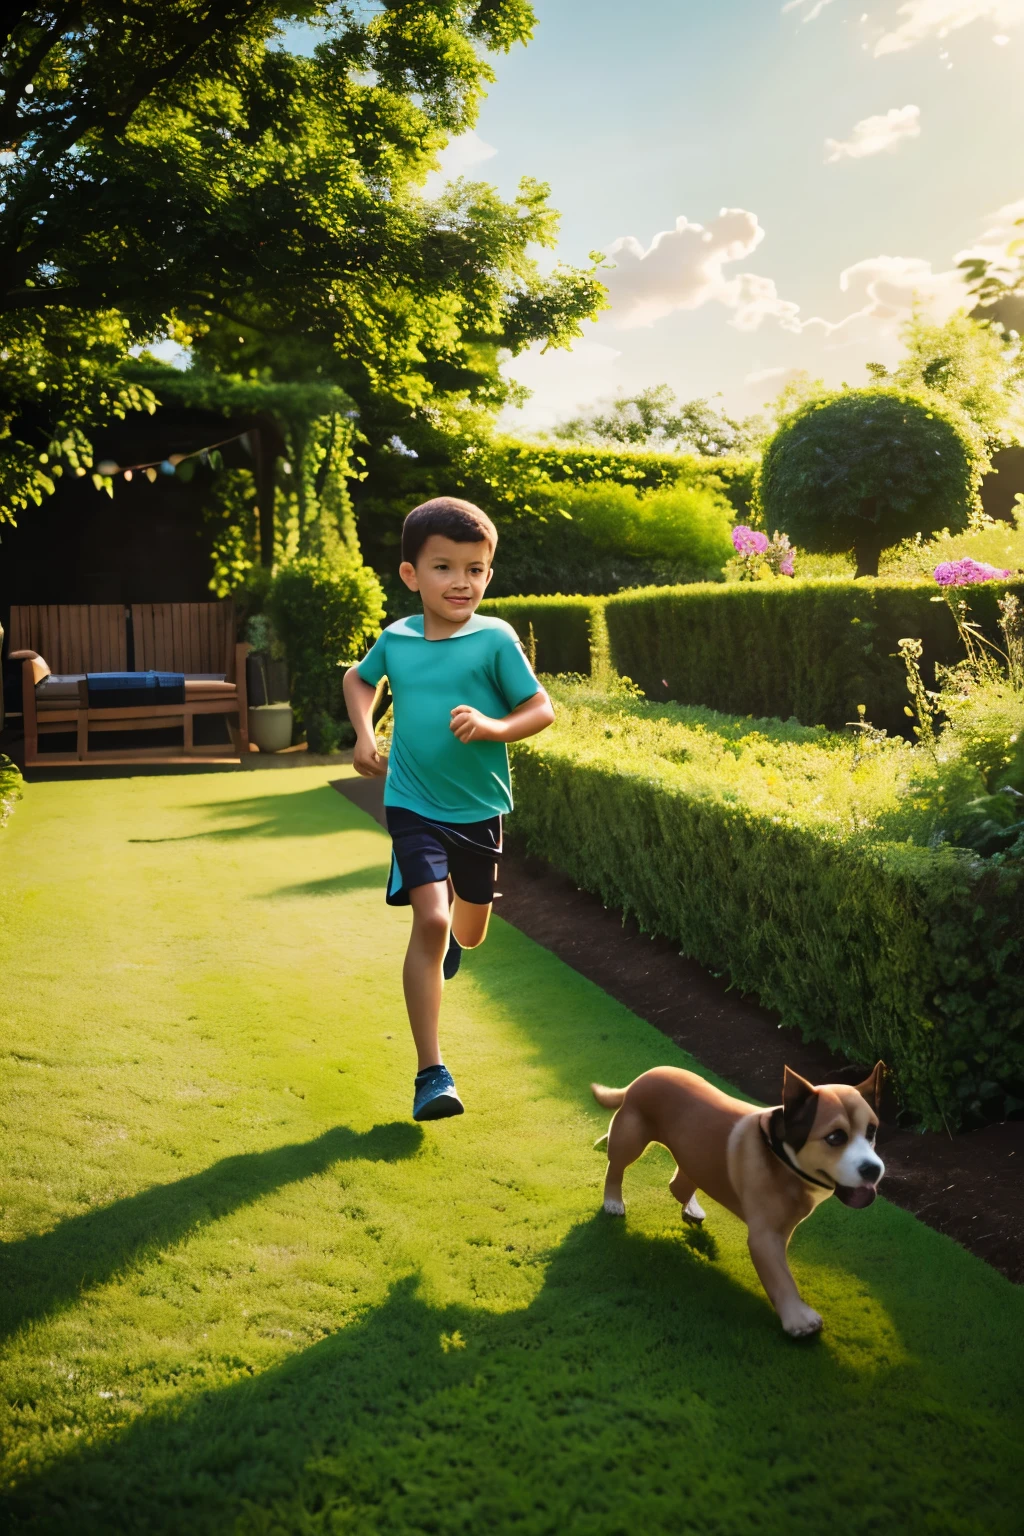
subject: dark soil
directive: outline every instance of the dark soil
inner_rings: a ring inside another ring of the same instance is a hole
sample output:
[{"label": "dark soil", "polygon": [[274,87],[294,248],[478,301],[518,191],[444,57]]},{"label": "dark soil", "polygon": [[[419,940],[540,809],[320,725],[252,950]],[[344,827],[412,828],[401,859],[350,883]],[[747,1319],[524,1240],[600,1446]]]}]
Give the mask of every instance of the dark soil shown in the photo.
[{"label": "dark soil", "polygon": [[[649,937],[541,861],[522,857],[509,848],[501,864],[499,914],[744,1092],[766,1103],[779,1102],[784,1065],[788,1065],[812,1081],[859,1082],[874,1063],[849,1063],[820,1044],[804,1044],[791,1030],[781,1030],[777,1016],[675,951],[671,941]],[[890,1123],[881,1130],[878,1143],[887,1166],[883,1189],[887,1197],[964,1246],[1019,1284],[1024,1276],[1024,1121],[1007,1121],[953,1136],[905,1131]],[[345,779],[333,786],[381,822],[382,781]]]}]

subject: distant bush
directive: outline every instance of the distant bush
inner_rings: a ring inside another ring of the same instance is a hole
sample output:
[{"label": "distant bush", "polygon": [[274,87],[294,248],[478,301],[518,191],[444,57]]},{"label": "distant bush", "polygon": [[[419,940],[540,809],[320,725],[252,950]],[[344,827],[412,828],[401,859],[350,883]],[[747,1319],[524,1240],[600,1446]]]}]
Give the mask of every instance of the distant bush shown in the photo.
[{"label": "distant bush", "polygon": [[931,535],[944,528],[962,530],[979,505],[978,491],[987,459],[980,437],[954,408],[933,397],[902,389],[884,387],[835,392],[812,399],[785,418],[767,445],[756,478],[756,504],[765,526],[782,528],[796,545],[813,553],[855,552],[858,576],[877,575],[880,551],[918,534]]},{"label": "distant bush", "polygon": [[334,560],[321,557],[301,557],[282,567],[276,574],[266,597],[266,609],[287,654],[297,723],[304,728],[313,751],[331,751],[344,742],[349,731],[342,696],[342,666],[355,660],[365,642],[375,637],[384,617],[383,592],[372,570],[353,559]]},{"label": "distant bush", "polygon": [[487,499],[487,509],[492,515],[530,511],[532,489],[543,484],[564,488],[603,483],[631,485],[638,491],[653,491],[680,484],[722,491],[737,516],[744,516],[750,509],[757,460],[744,456],[703,457],[692,455],[522,442],[506,436],[467,445],[456,467],[465,484]]},{"label": "distant bush", "polygon": [[634,487],[606,483],[580,487],[558,497],[559,507],[569,514],[579,538],[600,554],[638,558],[671,566],[687,566],[696,571],[718,571],[733,552],[730,537],[731,509],[723,494],[715,489],[678,484],[639,494]]},{"label": "distant bush", "polygon": [[[415,504],[437,494],[458,494],[480,504],[494,519],[501,536],[492,591],[495,596],[566,591],[597,594],[632,585],[679,580],[689,566],[657,552],[632,553],[562,536],[570,498],[584,487],[630,486],[639,494],[680,486],[709,492],[741,520],[749,514],[755,462],[741,457],[714,458],[528,443],[504,438],[469,439],[443,462],[426,462],[397,453],[375,456],[369,480],[357,489],[360,547],[393,591],[387,575],[398,566],[401,520]],[[394,586],[393,597],[401,604],[403,593]]]},{"label": "distant bush", "polygon": [[1024,861],[1003,856],[988,859],[942,840],[949,821],[979,790],[953,763],[946,784],[956,788],[955,806],[933,793],[936,769],[928,753],[907,743],[643,702],[629,692],[554,682],[557,721],[549,733],[513,748],[517,806],[513,835],[607,904],[636,917],[644,931],[664,934],[688,954],[779,1011],[782,1022],[866,1065],[881,1057],[891,1065],[904,1107],[924,1127],[953,1129],[1024,1108]]}]

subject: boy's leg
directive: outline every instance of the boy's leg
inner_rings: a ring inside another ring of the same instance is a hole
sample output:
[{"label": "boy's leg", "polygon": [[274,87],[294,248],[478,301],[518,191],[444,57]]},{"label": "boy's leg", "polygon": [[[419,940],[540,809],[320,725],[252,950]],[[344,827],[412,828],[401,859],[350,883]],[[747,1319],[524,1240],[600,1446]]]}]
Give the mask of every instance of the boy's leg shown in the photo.
[{"label": "boy's leg", "polygon": [[403,970],[403,984],[409,1021],[417,1051],[419,1070],[441,1063],[438,1034],[442,987],[442,964],[449,940],[448,884],[445,880],[413,887],[408,893],[413,913],[413,923]]},{"label": "boy's leg", "polygon": [[491,914],[497,873],[497,859],[502,845],[500,816],[486,822],[474,825],[467,830],[467,835],[457,841],[450,839],[448,848],[450,873],[449,884],[451,900],[451,932],[461,949],[475,949],[485,940]]},{"label": "boy's leg", "polygon": [[454,894],[451,915],[452,930],[459,945],[464,949],[472,949],[478,947],[485,939],[492,909],[491,903],[482,904],[465,901],[458,894]]}]

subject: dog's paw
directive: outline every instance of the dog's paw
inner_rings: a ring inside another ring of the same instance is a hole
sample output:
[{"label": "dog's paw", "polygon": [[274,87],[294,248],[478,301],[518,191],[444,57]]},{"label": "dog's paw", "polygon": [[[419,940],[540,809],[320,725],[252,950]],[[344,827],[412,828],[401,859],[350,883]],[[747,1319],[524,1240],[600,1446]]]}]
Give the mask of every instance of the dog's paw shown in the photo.
[{"label": "dog's paw", "polygon": [[603,1210],[609,1215],[621,1217],[625,1215],[625,1206],[623,1200],[606,1197],[603,1203]]},{"label": "dog's paw", "polygon": [[682,1209],[682,1218],[685,1223],[701,1223],[706,1219],[706,1214],[694,1194]]},{"label": "dog's paw", "polygon": [[823,1318],[811,1308],[801,1303],[786,1314],[782,1320],[785,1331],[791,1336],[796,1337],[809,1336],[820,1332],[823,1326]]}]

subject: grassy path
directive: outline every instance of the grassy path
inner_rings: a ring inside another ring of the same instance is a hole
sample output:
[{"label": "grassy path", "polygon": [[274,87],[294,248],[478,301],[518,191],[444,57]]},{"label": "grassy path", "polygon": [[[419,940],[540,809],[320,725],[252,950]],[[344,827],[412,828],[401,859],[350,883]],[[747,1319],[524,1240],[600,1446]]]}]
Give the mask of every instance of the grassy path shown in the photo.
[{"label": "grassy path", "polygon": [[604,1123],[586,1088],[590,1078],[622,1083],[656,1062],[687,1059],[651,1028],[501,921],[446,994],[446,1052],[469,1108],[465,1118],[420,1129],[408,1120],[412,1067],[398,977],[408,918],[383,906],[387,838],[311,770],[33,785],[0,840],[0,1042],[3,1052],[0,1314],[4,1460],[2,1517],[29,1531],[244,1533],[673,1533],[1018,1532],[1024,1295],[983,1264],[884,1201],[862,1214],[830,1204],[794,1240],[794,1269],[828,1332],[806,1345],[783,1336],[748,1264],[741,1225],[714,1206],[705,1232],[685,1234],[667,1189],[668,1154],[653,1150],[631,1174],[625,1224],[596,1215],[604,1164],[590,1146]]}]

